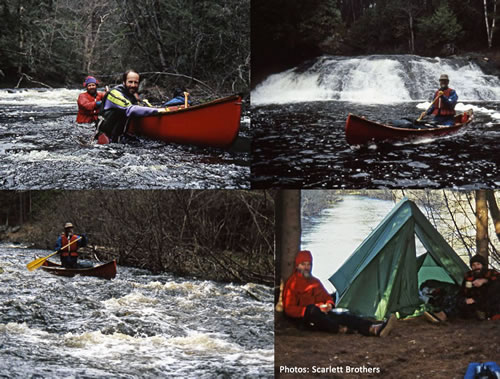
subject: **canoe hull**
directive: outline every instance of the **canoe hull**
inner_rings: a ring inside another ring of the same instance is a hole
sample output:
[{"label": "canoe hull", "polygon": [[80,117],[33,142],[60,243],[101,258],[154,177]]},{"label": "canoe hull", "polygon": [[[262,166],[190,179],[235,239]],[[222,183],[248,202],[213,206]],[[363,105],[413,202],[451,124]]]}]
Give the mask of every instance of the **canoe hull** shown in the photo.
[{"label": "canoe hull", "polygon": [[227,147],[231,145],[238,135],[240,124],[242,102],[240,96],[235,95],[203,104],[192,106],[185,109],[176,109],[170,112],[159,115],[131,119],[128,131],[132,134],[162,141],[213,147]]},{"label": "canoe hull", "polygon": [[43,269],[43,270],[55,275],[70,277],[77,275],[86,276],[92,276],[106,279],[110,279],[115,278],[117,270],[116,260],[97,266],[90,268],[76,268],[78,269],[65,268],[58,264],[50,261],[45,261],[44,265],[40,267]]},{"label": "canoe hull", "polygon": [[461,122],[462,114],[455,116],[455,125],[432,128],[422,129],[401,128],[379,123],[351,114],[349,114],[346,123],[345,133],[347,142],[351,145],[359,145],[371,142],[384,141],[392,141],[407,140],[447,135],[457,132],[464,126],[472,122],[473,116],[470,116],[466,122]]}]

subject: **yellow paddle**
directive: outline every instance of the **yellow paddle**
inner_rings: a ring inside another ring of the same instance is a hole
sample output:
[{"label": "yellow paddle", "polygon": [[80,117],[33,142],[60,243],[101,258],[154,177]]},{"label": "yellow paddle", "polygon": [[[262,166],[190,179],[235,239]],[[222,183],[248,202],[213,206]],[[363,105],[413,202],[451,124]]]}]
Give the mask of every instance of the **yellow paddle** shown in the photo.
[{"label": "yellow paddle", "polygon": [[59,251],[64,249],[81,239],[83,238],[81,236],[75,240],[70,242],[64,246],[59,250],[45,257],[42,257],[35,260],[27,264],[28,271],[32,271],[37,269],[43,265],[45,261],[54,255],[58,253],[59,253]]},{"label": "yellow paddle", "polygon": [[438,95],[429,106],[426,110],[427,111],[424,111],[416,121],[418,122],[422,120],[425,116],[427,112],[434,104],[440,97],[442,95]]}]

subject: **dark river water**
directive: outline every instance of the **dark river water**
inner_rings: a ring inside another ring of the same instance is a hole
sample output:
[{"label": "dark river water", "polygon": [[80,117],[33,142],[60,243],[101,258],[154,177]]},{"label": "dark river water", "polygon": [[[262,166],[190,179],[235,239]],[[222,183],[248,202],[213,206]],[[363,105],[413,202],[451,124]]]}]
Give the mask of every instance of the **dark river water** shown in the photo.
[{"label": "dark river water", "polygon": [[254,146],[251,178],[252,188],[266,188],[271,186],[293,188],[439,188],[444,187],[461,188],[500,187],[500,102],[465,102],[465,107],[473,106],[476,110],[474,123],[454,135],[411,142],[380,143],[363,146],[349,146],[345,139],[345,123],[348,113],[365,116],[369,119],[382,122],[410,117],[417,118],[423,109],[417,106],[420,102],[407,102],[395,104],[373,105],[342,101],[317,101],[253,106],[252,127],[254,131]]},{"label": "dark river water", "polygon": [[[14,92],[0,89],[0,189],[120,189],[235,188],[249,188],[250,164],[251,156],[249,152],[234,151],[230,152],[219,149],[177,145],[143,139],[133,144],[96,145],[91,142],[94,131],[93,126],[78,126],[75,121],[77,110],[76,101],[80,90],[57,89],[48,91],[32,90]],[[248,115],[242,119],[240,135],[248,137],[250,125]]]},{"label": "dark river water", "polygon": [[190,378],[273,377],[274,347],[272,289],[256,284],[238,285],[182,278],[168,274],[154,275],[147,271],[118,266],[117,278],[109,281],[90,277],[63,278],[38,270],[31,272],[25,268],[35,255],[46,256],[51,252],[11,246],[3,244],[0,249],[0,378],[163,378],[167,377]]}]

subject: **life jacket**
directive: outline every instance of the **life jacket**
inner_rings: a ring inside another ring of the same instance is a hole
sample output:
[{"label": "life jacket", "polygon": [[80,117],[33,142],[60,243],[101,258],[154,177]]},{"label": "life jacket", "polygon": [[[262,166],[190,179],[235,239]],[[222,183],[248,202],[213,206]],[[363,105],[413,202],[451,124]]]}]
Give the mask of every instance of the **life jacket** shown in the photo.
[{"label": "life jacket", "polygon": [[[125,108],[131,105],[137,105],[138,101],[134,96],[128,95],[125,86],[122,84],[115,87],[104,96],[101,106],[100,114],[102,115],[102,119],[98,127],[99,132],[104,133],[109,137],[113,137],[113,130],[125,130],[128,119],[126,115]],[[104,110],[107,101],[114,104],[114,106]]]},{"label": "life jacket", "polygon": [[78,257],[77,248],[78,250],[78,242],[72,242],[74,241],[78,238],[77,235],[72,235],[68,241],[68,239],[64,233],[61,236],[61,247],[63,247],[67,245],[72,241],[71,245],[70,245],[63,249],[65,250],[61,250],[61,256],[64,257],[70,256],[74,257]]},{"label": "life jacket", "polygon": [[[440,98],[434,103],[434,109],[432,113],[433,115],[446,116],[451,116],[455,115],[455,110],[451,107],[444,101]],[[444,96],[448,97],[448,99],[451,95],[453,90],[450,88],[445,89],[447,90],[442,91]],[[438,95],[439,91],[442,89],[438,89],[434,96],[435,100]]]}]

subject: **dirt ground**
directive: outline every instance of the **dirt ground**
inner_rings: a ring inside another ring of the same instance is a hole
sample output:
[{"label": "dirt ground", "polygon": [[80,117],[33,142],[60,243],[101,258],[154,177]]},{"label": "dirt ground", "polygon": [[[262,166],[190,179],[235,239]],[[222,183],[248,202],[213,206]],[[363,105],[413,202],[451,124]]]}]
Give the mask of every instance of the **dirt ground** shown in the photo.
[{"label": "dirt ground", "polygon": [[277,314],[275,329],[275,373],[277,378],[365,378],[372,377],[395,378],[431,378],[436,379],[463,378],[469,363],[478,362],[494,361],[500,364],[500,321],[454,320],[439,324],[431,324],[422,317],[398,321],[392,333],[387,338],[367,337],[357,334],[332,334],[300,330]]}]

